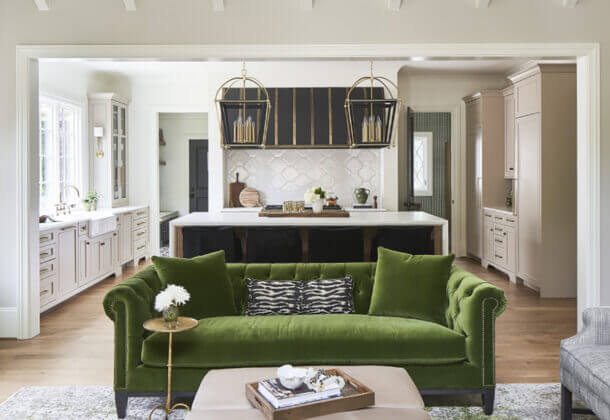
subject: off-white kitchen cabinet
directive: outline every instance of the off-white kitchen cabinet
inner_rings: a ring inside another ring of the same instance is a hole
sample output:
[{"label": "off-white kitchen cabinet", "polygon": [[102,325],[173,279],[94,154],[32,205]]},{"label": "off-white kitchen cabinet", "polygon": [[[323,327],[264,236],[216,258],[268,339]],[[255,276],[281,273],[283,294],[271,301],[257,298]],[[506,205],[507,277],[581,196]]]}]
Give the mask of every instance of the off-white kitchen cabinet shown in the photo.
[{"label": "off-white kitchen cabinet", "polygon": [[515,107],[514,90],[513,85],[503,90],[504,100],[505,126],[504,149],[504,178],[511,179],[515,178],[515,146]]},{"label": "off-white kitchen cabinet", "polygon": [[484,245],[485,243],[483,266],[491,266],[507,274],[511,282],[516,283],[517,257],[517,249],[516,236],[518,220],[516,216],[508,211],[495,209],[485,207],[484,212],[485,238]]},{"label": "off-white kitchen cabinet", "polygon": [[539,290],[541,297],[576,297],[576,291],[576,120],[577,115],[576,82],[576,66],[572,64],[540,64],[508,77],[514,83],[516,159],[516,178],[515,201],[518,218],[517,239],[517,274],[525,283]]},{"label": "off-white kitchen cabinet", "polygon": [[78,287],[78,235],[78,227],[77,229],[77,225],[61,228],[57,235],[58,271],[58,287],[60,295],[64,295],[74,290]]},{"label": "off-white kitchen cabinet", "polygon": [[131,262],[136,266],[140,259],[149,257],[149,213],[147,207],[136,207],[122,212],[117,209],[116,217],[120,220],[116,230],[93,237],[90,236],[88,220],[83,220],[54,229],[45,229],[39,233],[40,267],[40,308],[44,311],[113,274],[120,274],[123,264]]},{"label": "off-white kitchen cabinet", "polygon": [[102,141],[103,157],[93,159],[93,188],[102,195],[98,204],[100,208],[106,208],[124,206],[128,201],[127,182],[128,162],[127,158],[128,140],[128,100],[114,93],[94,93],[89,95],[89,125],[91,144],[96,145],[97,139],[93,137],[93,127],[103,127],[104,131]]},{"label": "off-white kitchen cabinet", "polygon": [[504,142],[505,136],[504,125],[504,96],[502,91],[493,91],[482,91],[464,98],[466,106],[466,148],[467,154],[466,169],[467,235],[467,254],[484,260],[484,233],[483,206],[502,206],[505,200],[504,157]]}]

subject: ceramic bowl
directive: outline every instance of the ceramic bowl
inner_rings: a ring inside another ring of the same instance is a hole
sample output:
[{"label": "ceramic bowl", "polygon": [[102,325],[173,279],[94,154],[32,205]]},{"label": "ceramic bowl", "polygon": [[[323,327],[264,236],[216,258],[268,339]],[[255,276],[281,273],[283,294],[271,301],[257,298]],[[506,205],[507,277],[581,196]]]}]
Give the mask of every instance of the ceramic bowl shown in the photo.
[{"label": "ceramic bowl", "polygon": [[295,368],[290,365],[284,365],[277,369],[277,375],[280,382],[283,386],[289,389],[297,389],[304,383],[307,373],[306,369]]}]

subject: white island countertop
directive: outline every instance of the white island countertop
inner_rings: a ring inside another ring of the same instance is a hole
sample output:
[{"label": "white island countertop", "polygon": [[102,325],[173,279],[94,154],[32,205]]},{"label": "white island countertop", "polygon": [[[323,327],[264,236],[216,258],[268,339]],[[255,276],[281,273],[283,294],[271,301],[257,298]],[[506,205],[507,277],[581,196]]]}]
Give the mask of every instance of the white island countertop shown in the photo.
[{"label": "white island countertop", "polygon": [[170,251],[175,251],[175,228],[198,226],[333,226],[337,227],[354,226],[427,226],[440,227],[442,231],[442,254],[448,254],[448,221],[444,219],[425,212],[405,212],[387,211],[385,212],[352,212],[349,217],[260,217],[257,213],[249,212],[235,212],[213,213],[196,212],[174,219],[170,223]]}]

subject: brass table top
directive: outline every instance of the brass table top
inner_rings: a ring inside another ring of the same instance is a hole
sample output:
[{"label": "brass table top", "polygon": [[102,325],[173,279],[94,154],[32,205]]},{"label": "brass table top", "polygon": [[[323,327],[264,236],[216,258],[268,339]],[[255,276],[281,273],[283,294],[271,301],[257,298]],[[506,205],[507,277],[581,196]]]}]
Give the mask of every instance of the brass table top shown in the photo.
[{"label": "brass table top", "polygon": [[143,328],[149,331],[155,332],[168,333],[173,333],[186,331],[195,328],[198,324],[198,320],[193,318],[185,317],[179,317],[177,327],[172,329],[166,326],[163,318],[156,318],[150,319],[144,322]]}]

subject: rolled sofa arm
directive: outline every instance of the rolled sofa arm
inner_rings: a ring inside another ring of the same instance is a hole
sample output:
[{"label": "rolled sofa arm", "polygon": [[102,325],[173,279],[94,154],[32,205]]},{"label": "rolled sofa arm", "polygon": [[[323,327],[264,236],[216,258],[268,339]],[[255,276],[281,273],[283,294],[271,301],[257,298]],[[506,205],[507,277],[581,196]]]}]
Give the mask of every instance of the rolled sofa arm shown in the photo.
[{"label": "rolled sofa arm", "polygon": [[506,297],[503,291],[499,288],[458,267],[453,266],[447,286],[448,304],[446,315],[447,326],[460,333],[466,337],[466,354],[470,363],[481,368],[483,372],[482,382],[483,386],[491,386],[495,384],[495,354],[494,350],[495,320],[506,308]]},{"label": "rolled sofa arm", "polygon": [[143,322],[155,316],[154,305],[154,299],[161,287],[160,281],[153,267],[148,267],[124,282],[113,287],[106,295],[103,301],[105,313],[114,323],[114,347],[115,351],[114,358],[114,379],[115,390],[125,388],[127,384],[128,371],[141,364],[141,351],[146,332],[143,328]]},{"label": "rolled sofa arm", "polygon": [[579,344],[602,345],[610,345],[610,307],[594,307],[585,309],[582,314],[583,326],[579,333],[572,337],[562,340],[561,345]]}]

